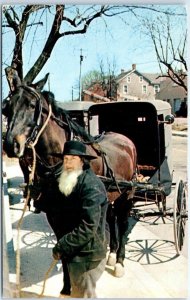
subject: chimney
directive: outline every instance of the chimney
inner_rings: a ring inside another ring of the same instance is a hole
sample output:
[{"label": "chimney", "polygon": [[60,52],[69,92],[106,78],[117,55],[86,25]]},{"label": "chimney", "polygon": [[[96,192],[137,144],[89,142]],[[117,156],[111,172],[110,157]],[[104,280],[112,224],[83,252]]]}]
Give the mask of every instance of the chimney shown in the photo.
[{"label": "chimney", "polygon": [[136,70],[136,64],[132,64],[132,70]]},{"label": "chimney", "polygon": [[124,73],[126,71],[123,69],[121,69],[121,73]]}]

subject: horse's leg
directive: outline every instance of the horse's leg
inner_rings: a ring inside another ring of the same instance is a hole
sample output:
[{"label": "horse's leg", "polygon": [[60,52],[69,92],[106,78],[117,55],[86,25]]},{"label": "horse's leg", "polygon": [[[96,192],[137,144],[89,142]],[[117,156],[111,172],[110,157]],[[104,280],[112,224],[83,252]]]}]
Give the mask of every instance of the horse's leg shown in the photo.
[{"label": "horse's leg", "polygon": [[[24,180],[24,184],[22,184],[19,186],[24,188],[23,195],[24,198],[27,198],[29,185],[29,178],[30,172],[28,166],[27,167],[26,163],[23,158],[21,159],[19,159],[19,164],[23,174]],[[28,204],[27,204],[29,208],[30,211],[30,206],[31,198],[28,199]]]},{"label": "horse's leg", "polygon": [[71,293],[71,286],[69,274],[68,269],[67,263],[65,263],[62,259],[63,275],[63,288],[60,293],[62,295],[70,295]]},{"label": "horse's leg", "polygon": [[108,257],[107,264],[108,265],[112,266],[115,265],[116,261],[116,254],[118,247],[118,238],[117,223],[114,206],[115,205],[110,203],[108,207],[107,214],[107,222],[109,226],[110,236],[110,242],[109,244],[110,248],[110,252]]},{"label": "horse's leg", "polygon": [[[70,295],[71,293],[71,287],[69,274],[68,270],[67,263],[62,260],[61,259],[63,271],[63,287],[61,291],[60,290],[60,294]],[[50,213],[46,213],[47,220],[51,227],[54,232],[57,239],[58,241],[62,236],[60,230],[61,226],[58,219],[54,214],[54,216]]]},{"label": "horse's leg", "polygon": [[118,236],[119,246],[117,250],[116,263],[114,271],[115,276],[117,277],[121,277],[125,274],[124,266],[123,262],[125,258],[125,246],[127,239],[129,223],[128,222],[129,215],[132,207],[132,200],[127,200],[126,196],[122,195],[115,204],[115,208],[117,216],[118,234]]}]

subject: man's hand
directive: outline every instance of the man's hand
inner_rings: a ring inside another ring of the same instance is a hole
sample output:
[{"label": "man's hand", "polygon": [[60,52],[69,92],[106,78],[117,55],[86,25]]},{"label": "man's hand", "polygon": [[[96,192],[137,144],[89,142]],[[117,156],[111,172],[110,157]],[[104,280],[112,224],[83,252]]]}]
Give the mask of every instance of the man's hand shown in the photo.
[{"label": "man's hand", "polygon": [[52,255],[54,259],[59,260],[60,260],[62,255],[62,251],[59,241],[52,250]]}]

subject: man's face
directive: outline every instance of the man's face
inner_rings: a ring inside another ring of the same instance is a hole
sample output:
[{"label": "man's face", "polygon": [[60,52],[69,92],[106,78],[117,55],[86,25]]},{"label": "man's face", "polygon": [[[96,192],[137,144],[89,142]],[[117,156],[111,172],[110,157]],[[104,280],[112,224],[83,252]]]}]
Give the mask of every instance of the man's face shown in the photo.
[{"label": "man's face", "polygon": [[69,155],[65,155],[63,160],[64,170],[65,170],[69,172],[77,170],[82,169],[83,163],[83,162],[79,156]]}]

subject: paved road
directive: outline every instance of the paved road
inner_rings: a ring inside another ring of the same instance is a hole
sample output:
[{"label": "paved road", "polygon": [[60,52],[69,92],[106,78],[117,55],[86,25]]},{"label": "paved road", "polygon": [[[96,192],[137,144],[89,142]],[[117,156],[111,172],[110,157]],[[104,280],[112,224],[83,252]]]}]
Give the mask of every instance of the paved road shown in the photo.
[{"label": "paved road", "polygon": [[[131,232],[129,235],[129,240],[126,246],[125,273],[124,278],[115,278],[113,275],[113,267],[107,267],[97,286],[98,297],[107,298],[187,298],[188,287],[187,282],[188,261],[187,258],[187,239],[185,242],[184,249],[181,256],[176,256],[173,233],[173,221],[167,218],[165,225],[160,217],[155,224],[156,217],[152,218],[143,218],[137,224],[134,218],[130,219]],[[21,228],[19,245],[20,249],[21,265],[21,297],[30,298],[38,297],[42,289],[44,277],[52,261],[51,254],[51,249],[55,242],[55,238],[46,220],[44,213],[37,215],[32,212],[26,211]],[[15,160],[7,160],[7,176],[9,180],[10,208],[12,227],[12,232],[15,250],[17,243],[17,223],[21,216],[23,207],[22,194],[18,187],[23,180],[21,172]],[[44,296],[53,298],[59,296],[59,292],[62,287],[62,274],[59,263],[53,270],[47,280],[45,289]],[[10,259],[9,279],[11,283],[12,292],[15,288],[15,257],[12,252]],[[171,193],[168,201],[173,201]],[[181,174],[185,176],[185,168]],[[175,145],[178,145],[175,139]],[[177,158],[174,161],[179,162]]]}]

